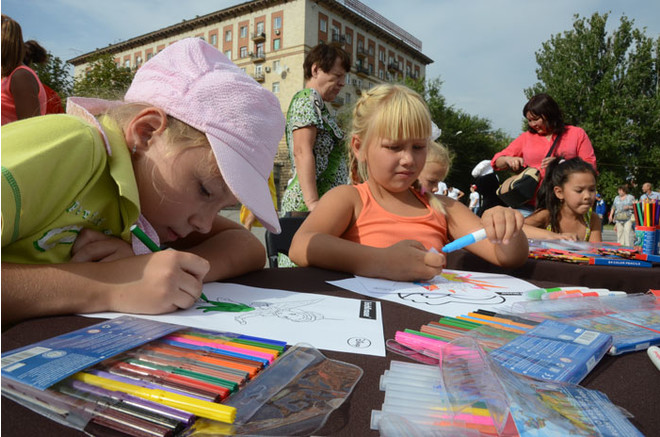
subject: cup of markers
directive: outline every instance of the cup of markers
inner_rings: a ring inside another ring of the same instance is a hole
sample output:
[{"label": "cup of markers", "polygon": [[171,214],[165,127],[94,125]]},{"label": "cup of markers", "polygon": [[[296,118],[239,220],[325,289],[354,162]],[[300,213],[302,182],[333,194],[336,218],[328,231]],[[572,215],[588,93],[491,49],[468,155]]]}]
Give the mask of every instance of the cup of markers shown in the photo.
[{"label": "cup of markers", "polygon": [[634,207],[635,218],[637,225],[635,228],[635,240],[634,245],[636,249],[645,254],[650,255],[655,255],[660,254],[660,203],[656,200],[645,200],[643,201],[635,202]]}]

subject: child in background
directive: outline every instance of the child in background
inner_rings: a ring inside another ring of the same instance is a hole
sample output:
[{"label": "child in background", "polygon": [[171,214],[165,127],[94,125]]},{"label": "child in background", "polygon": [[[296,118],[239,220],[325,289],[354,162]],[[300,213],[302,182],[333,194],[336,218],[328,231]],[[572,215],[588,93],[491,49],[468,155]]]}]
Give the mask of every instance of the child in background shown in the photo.
[{"label": "child in background", "polygon": [[593,207],[596,194],[596,172],[590,164],[580,158],[574,158],[564,161],[557,159],[548,165],[545,177],[537,195],[537,210],[525,220],[524,230],[529,238],[548,239],[565,239],[575,241],[602,242],[601,221],[598,215],[593,212]]},{"label": "child in background", "polygon": [[477,185],[473,184],[470,187],[469,205],[469,209],[475,214],[477,214],[480,206],[480,196],[478,191],[477,190]]},{"label": "child in background", "polygon": [[[451,164],[451,156],[447,148],[438,142],[430,141],[427,148],[427,152],[426,161],[423,169],[418,178],[422,194],[427,193],[431,193],[435,194],[438,191],[440,182],[444,180],[450,170]],[[445,193],[437,193],[442,195]]]},{"label": "child in background", "polygon": [[[270,231],[279,232],[279,223],[266,183],[285,124],[278,99],[235,66],[218,50],[198,38],[188,38],[167,47],[139,69],[122,103],[97,99],[69,98],[68,112],[11,123],[2,127],[2,323],[38,316],[105,311],[158,314],[192,306],[200,296],[203,282],[221,280],[264,267],[266,251],[257,238],[238,224],[217,214],[222,208],[242,201]],[[136,223],[158,244],[176,249],[152,253],[138,240],[133,238],[129,228]]]},{"label": "child in background", "polygon": [[447,242],[482,228],[486,229],[488,239],[468,246],[468,250],[499,266],[518,266],[526,260],[528,252],[526,236],[521,231],[524,217],[512,209],[499,207],[489,210],[481,220],[460,203],[446,197],[437,197],[430,193],[421,194],[417,180],[425,164],[431,129],[430,111],[421,97],[405,86],[385,84],[377,86],[363,93],[353,112],[353,123],[350,144],[363,184],[337,187],[324,195],[294,237],[289,253],[293,261],[300,266],[315,266],[349,272],[357,275],[407,281],[432,278],[441,272],[445,264],[445,256],[429,249],[440,250]]}]

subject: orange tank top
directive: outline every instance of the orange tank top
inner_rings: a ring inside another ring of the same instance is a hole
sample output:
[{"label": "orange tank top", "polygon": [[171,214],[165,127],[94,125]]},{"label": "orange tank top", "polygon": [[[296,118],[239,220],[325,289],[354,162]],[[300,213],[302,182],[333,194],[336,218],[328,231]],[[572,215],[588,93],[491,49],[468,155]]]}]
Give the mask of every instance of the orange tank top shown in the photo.
[{"label": "orange tank top", "polygon": [[362,209],[354,224],[343,234],[342,238],[372,247],[387,247],[404,240],[416,240],[422,243],[427,249],[434,248],[439,250],[448,242],[447,233],[447,223],[445,215],[437,211],[430,206],[427,199],[412,188],[410,189],[426,207],[428,212],[422,216],[408,217],[396,215],[387,211],[376,202],[366,182],[356,186],[362,202]]}]

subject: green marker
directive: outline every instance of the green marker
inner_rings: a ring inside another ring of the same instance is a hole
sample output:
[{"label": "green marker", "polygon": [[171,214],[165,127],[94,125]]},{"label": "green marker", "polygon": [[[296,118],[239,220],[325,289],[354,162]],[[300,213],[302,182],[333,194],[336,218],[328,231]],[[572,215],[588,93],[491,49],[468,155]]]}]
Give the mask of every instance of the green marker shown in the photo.
[{"label": "green marker", "polygon": [[[153,252],[157,252],[161,250],[159,246],[142,230],[135,224],[130,227],[130,231],[148,248]],[[209,302],[208,299],[202,291],[200,298],[205,302]]]}]

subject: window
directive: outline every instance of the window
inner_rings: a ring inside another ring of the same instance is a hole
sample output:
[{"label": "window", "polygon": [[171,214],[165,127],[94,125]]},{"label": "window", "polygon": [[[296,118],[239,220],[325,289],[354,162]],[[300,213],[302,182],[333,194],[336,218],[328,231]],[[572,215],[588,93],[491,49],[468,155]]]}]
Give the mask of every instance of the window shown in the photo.
[{"label": "window", "polygon": [[154,54],[151,52],[149,53],[147,53],[146,57],[147,61],[148,61],[152,58]]},{"label": "window", "polygon": [[226,30],[225,33],[225,41],[228,42],[232,41],[232,30]]},{"label": "window", "polygon": [[272,87],[272,92],[275,94],[279,93],[280,89],[280,82],[273,82]]},{"label": "window", "polygon": [[275,60],[277,61],[273,61],[272,66],[273,71],[277,73],[280,73],[281,71],[281,64],[280,60]]},{"label": "window", "polygon": [[263,56],[264,56],[264,43],[262,42],[258,43],[257,43],[255,47],[256,51],[256,55],[260,57]]},{"label": "window", "polygon": [[340,34],[340,30],[338,26],[334,25],[332,27],[332,35],[337,35],[337,38]]},{"label": "window", "polygon": [[242,46],[241,48],[240,46],[240,58],[244,58],[247,57],[247,48],[246,46]]},{"label": "window", "polygon": [[279,38],[277,38],[273,40],[273,50],[279,50],[281,47],[281,43]]},{"label": "window", "polygon": [[349,93],[345,93],[345,102],[346,104],[350,104],[351,102],[351,94]]},{"label": "window", "polygon": [[135,60],[135,64],[138,69],[142,64],[142,60],[141,56],[136,56]]},{"label": "window", "polygon": [[273,23],[273,28],[276,29],[281,29],[282,22],[282,18],[278,16],[279,17],[275,17]]},{"label": "window", "polygon": [[210,38],[210,44],[215,45],[217,45],[217,34],[212,34]]},{"label": "window", "polygon": [[247,30],[248,30],[247,26],[241,26],[240,29],[240,38],[246,38],[247,36]]},{"label": "window", "polygon": [[384,62],[385,56],[385,52],[381,50],[380,52],[379,50],[379,61]]},{"label": "window", "polygon": [[384,78],[384,72],[381,68],[379,71],[379,79],[383,80]]},{"label": "window", "polygon": [[263,69],[261,64],[255,66],[255,74],[258,75],[262,74],[262,71]]},{"label": "window", "polygon": [[345,84],[348,85],[351,83],[351,77],[350,73],[347,73],[345,76]]},{"label": "window", "polygon": [[373,70],[374,72],[373,65],[374,64],[368,64],[368,73],[369,75],[373,75]]},{"label": "window", "polygon": [[124,67],[126,68],[130,68],[130,59],[126,59],[124,62]]},{"label": "window", "polygon": [[319,22],[319,27],[321,32],[327,32],[327,20],[323,18],[321,18]]},{"label": "window", "polygon": [[259,34],[263,33],[264,31],[264,22],[258,22],[256,28],[256,33]]},{"label": "window", "polygon": [[352,35],[351,33],[347,33],[345,36],[346,40],[346,44],[351,45],[352,43]]},{"label": "window", "polygon": [[228,50],[224,52],[226,53],[225,54],[227,58],[231,60],[232,58],[232,50]]}]

